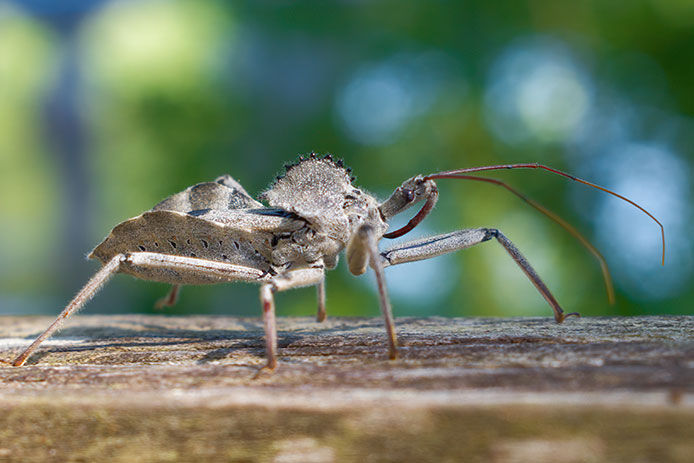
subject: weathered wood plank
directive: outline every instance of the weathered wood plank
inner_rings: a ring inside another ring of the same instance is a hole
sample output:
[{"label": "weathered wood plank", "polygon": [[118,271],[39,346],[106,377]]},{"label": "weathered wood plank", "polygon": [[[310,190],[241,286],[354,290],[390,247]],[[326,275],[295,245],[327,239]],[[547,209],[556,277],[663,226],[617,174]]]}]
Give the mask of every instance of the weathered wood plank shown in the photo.
[{"label": "weathered wood plank", "polygon": [[[220,317],[79,316],[36,353],[24,368],[0,367],[0,461],[52,458],[61,461],[86,461],[96,459],[155,461],[215,459],[234,461],[355,461],[370,457],[376,461],[690,461],[694,451],[694,317],[575,318],[560,326],[547,319],[397,319],[403,357],[395,362],[386,360],[385,333],[379,319],[332,318],[320,325],[307,318],[279,318],[281,368],[274,375],[253,381],[255,370],[264,362],[261,320]],[[48,317],[0,317],[0,359],[9,360],[51,321]]]}]

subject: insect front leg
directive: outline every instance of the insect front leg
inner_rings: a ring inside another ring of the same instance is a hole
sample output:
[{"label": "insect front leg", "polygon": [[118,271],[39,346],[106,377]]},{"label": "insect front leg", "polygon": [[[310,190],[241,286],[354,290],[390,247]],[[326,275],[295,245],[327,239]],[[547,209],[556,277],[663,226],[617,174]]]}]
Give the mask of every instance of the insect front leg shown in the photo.
[{"label": "insect front leg", "polygon": [[389,348],[389,359],[396,359],[398,355],[397,345],[397,341],[392,312],[384,276],[382,259],[378,252],[377,241],[373,227],[367,224],[363,224],[355,233],[351,238],[348,244],[346,251],[349,269],[353,274],[358,275],[362,274],[366,271],[366,267],[370,264],[374,271],[376,276],[379,294],[380,305],[384,318],[388,338]]},{"label": "insect front leg", "polygon": [[51,325],[23,352],[12,362],[13,366],[21,367],[43,341],[50,337],[53,333],[59,329],[64,321],[83,307],[105,284],[120,268],[126,257],[124,254],[117,254],[94,275],[65,308]]},{"label": "insect front leg", "polygon": [[566,314],[542,280],[526,259],[510,240],[497,229],[485,228],[466,229],[450,233],[403,243],[399,245],[381,253],[383,267],[426,259],[461,250],[494,238],[502,245],[550,305],[554,312],[555,320],[560,323],[570,316],[581,316],[577,313]]},{"label": "insect front leg", "polygon": [[400,187],[398,187],[388,199],[379,205],[379,210],[383,218],[387,221],[394,216],[406,210],[421,200],[425,200],[424,204],[418,213],[403,227],[397,230],[384,234],[383,237],[391,239],[399,237],[409,232],[425,219],[425,218],[433,209],[438,200],[438,188],[434,182],[419,175],[406,180]]},{"label": "insect front leg", "polygon": [[324,280],[324,271],[323,267],[313,267],[311,268],[293,270],[277,276],[267,282],[262,284],[260,290],[260,297],[262,309],[266,342],[266,351],[267,363],[256,373],[256,378],[265,371],[273,372],[277,367],[277,335],[274,298],[273,294],[280,291],[319,284]]}]

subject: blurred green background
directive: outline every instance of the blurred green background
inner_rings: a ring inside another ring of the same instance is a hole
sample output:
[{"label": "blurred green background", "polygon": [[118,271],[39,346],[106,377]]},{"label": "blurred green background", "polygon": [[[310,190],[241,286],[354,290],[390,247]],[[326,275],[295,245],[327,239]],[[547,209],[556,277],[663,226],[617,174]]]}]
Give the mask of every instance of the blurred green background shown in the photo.
[{"label": "blurred green background", "polygon": [[[486,175],[504,180],[574,223],[604,254],[614,274],[618,304],[608,305],[597,262],[566,232],[504,190],[476,182],[440,179],[441,202],[426,222],[406,238],[478,226],[498,227],[520,247],[566,309],[589,315],[692,313],[692,188],[691,183],[694,137],[694,4],[691,0],[479,1],[395,1],[286,2],[26,0],[0,2],[0,314],[56,314],[99,266],[84,257],[117,223],[147,210],[167,195],[228,172],[257,196],[289,160],[312,150],[335,153],[354,169],[358,185],[383,199],[405,179],[416,174],[488,164],[537,161],[565,170],[624,194],[653,212],[666,226],[667,260],[661,268],[659,228],[635,208],[603,193],[544,172],[506,171]],[[498,244],[490,242],[464,252],[386,270],[395,315],[496,316],[531,315],[552,316],[550,308]],[[184,288],[178,305],[165,313],[259,315],[256,286],[237,284]],[[167,286],[118,276],[88,305],[86,313],[153,313],[152,303],[167,291]],[[334,315],[379,315],[372,274],[352,278],[343,262],[328,277],[328,313]],[[310,287],[277,295],[279,315],[313,315],[316,295]]]}]

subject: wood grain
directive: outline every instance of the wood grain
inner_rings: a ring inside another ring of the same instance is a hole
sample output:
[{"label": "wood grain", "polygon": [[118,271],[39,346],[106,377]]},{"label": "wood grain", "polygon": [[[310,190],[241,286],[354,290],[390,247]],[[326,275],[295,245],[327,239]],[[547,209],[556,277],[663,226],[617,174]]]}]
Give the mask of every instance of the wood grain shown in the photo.
[{"label": "wood grain", "polygon": [[[263,362],[262,320],[227,317],[81,316],[74,319],[20,368],[0,365],[0,461],[89,461],[106,458],[112,461],[273,461],[277,462],[390,461],[582,462],[587,461],[692,461],[694,441],[694,316],[572,319],[559,326],[549,319],[529,318],[497,319],[397,318],[402,358],[389,362],[381,319],[331,318],[321,324],[307,318],[278,318],[280,369],[273,375],[251,379]],[[0,317],[0,359],[10,361],[51,321],[49,317]]]}]

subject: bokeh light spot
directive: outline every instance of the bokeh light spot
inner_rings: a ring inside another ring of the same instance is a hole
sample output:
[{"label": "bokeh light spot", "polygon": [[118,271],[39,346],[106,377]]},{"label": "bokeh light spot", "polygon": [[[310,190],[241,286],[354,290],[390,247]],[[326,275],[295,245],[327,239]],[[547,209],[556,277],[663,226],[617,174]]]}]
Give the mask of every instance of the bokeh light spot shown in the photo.
[{"label": "bokeh light spot", "polygon": [[412,99],[394,69],[372,69],[362,72],[351,81],[341,93],[338,103],[338,110],[342,119],[344,128],[349,135],[364,144],[386,144],[392,141],[410,115],[412,104]]},{"label": "bokeh light spot", "polygon": [[517,104],[520,116],[528,129],[544,141],[562,140],[577,127],[583,119],[588,108],[588,96],[585,88],[578,81],[574,72],[565,67],[552,64],[547,64],[537,68],[521,83],[517,96]]},{"label": "bokeh light spot", "polygon": [[6,3],[0,3],[0,210],[2,214],[0,222],[0,290],[12,292],[20,290],[24,285],[35,291],[34,280],[51,271],[46,263],[53,255],[60,235],[54,231],[57,227],[61,189],[55,175],[56,166],[47,148],[40,125],[42,102],[55,75],[53,35],[39,22],[20,9]]},{"label": "bokeh light spot", "polygon": [[[395,56],[382,62],[365,66],[355,72],[344,87],[337,93],[336,110],[339,125],[348,136],[361,144],[381,146],[393,143],[413,119],[429,111],[440,98],[444,87],[451,79],[451,64],[446,56],[436,51],[417,55],[404,54]],[[464,84],[460,79],[456,79],[458,88]]]},{"label": "bokeh light spot", "polygon": [[581,126],[591,107],[591,85],[584,71],[577,62],[573,61],[567,48],[560,43],[549,39],[532,39],[513,44],[501,54],[492,68],[488,89],[485,95],[486,115],[488,124],[497,137],[510,144],[521,142],[551,143],[568,141]]},{"label": "bokeh light spot", "polygon": [[215,70],[215,61],[218,50],[215,45],[226,45],[225,37],[230,29],[224,12],[212,2],[193,2],[150,0],[146,1],[115,1],[109,3],[91,17],[85,28],[82,42],[87,53],[86,69],[95,76],[99,83],[114,91],[125,93],[129,90],[154,87],[163,91],[180,91],[188,89],[192,85],[204,85]]}]

